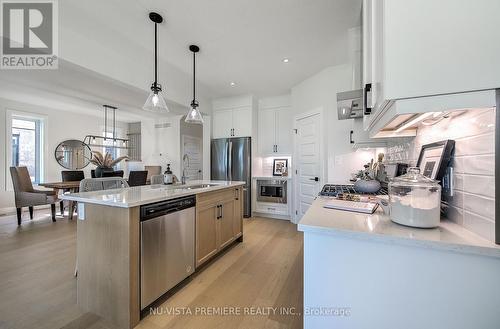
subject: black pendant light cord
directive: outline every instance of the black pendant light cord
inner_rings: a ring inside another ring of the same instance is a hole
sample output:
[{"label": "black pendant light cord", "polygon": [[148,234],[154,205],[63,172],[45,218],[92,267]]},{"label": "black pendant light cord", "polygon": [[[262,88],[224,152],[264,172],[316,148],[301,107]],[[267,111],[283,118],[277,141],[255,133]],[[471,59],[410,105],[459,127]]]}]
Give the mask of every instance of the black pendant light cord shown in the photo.
[{"label": "black pendant light cord", "polygon": [[155,89],[157,86],[157,24],[155,21],[155,79],[154,83]]},{"label": "black pendant light cord", "polygon": [[195,60],[196,52],[193,52],[193,99],[192,103],[195,103],[196,98],[195,95],[195,88],[196,82],[195,84],[196,76],[196,71]]}]

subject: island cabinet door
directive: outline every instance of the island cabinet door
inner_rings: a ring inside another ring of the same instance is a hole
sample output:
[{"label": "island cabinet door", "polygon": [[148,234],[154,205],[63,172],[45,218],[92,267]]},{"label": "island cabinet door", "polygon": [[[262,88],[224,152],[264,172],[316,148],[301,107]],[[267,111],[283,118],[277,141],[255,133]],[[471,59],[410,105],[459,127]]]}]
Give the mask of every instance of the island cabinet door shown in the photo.
[{"label": "island cabinet door", "polygon": [[235,238],[239,238],[242,234],[243,230],[242,224],[243,218],[243,193],[242,188],[239,188],[235,189],[234,211],[233,222],[233,233],[235,237]]},{"label": "island cabinet door", "polygon": [[210,204],[206,205],[197,206],[196,223],[196,266],[200,265],[218,252],[217,223],[219,215],[219,209],[218,204]]},{"label": "island cabinet door", "polygon": [[219,248],[222,249],[233,241],[235,237],[234,234],[234,205],[235,201],[232,199],[224,200],[221,204],[220,215],[218,220],[219,244]]}]

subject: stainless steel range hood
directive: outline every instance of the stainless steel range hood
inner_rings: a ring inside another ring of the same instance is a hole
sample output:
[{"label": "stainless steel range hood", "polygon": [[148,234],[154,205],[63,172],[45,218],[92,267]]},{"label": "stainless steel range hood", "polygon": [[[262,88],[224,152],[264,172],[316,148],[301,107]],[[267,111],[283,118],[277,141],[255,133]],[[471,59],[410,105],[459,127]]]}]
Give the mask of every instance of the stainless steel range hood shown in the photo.
[{"label": "stainless steel range hood", "polygon": [[363,118],[363,93],[362,89],[357,89],[359,90],[355,90],[337,93],[337,97],[338,119],[341,120],[359,118]]}]

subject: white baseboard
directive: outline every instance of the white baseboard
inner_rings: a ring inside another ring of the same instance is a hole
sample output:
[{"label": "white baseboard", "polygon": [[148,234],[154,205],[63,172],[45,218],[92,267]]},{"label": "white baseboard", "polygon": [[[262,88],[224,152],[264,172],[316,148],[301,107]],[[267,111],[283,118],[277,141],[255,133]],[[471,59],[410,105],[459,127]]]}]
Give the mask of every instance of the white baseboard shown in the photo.
[{"label": "white baseboard", "polygon": [[275,219],[286,220],[291,221],[291,218],[288,216],[274,214],[257,212],[252,212],[252,216],[255,217],[260,217],[271,218]]}]

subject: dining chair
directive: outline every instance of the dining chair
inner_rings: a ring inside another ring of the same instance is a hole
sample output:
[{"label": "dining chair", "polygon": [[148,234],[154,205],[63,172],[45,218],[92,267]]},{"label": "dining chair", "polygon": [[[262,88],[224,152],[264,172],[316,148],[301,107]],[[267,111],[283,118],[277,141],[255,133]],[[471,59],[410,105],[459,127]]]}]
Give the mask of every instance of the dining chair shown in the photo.
[{"label": "dining chair", "polygon": [[162,175],[152,175],[150,181],[151,185],[163,184],[164,182],[164,176]]},{"label": "dining chair", "polygon": [[102,178],[107,177],[122,177],[122,179],[124,175],[124,171],[122,170],[116,170],[118,171],[107,172],[103,172],[102,174]]},{"label": "dining chair", "polygon": [[56,204],[59,200],[54,190],[38,190],[34,189],[31,180],[27,167],[10,167],[10,171],[14,188],[16,211],[17,209],[17,217],[18,225],[21,225],[22,207],[29,207],[30,219],[33,219],[33,207],[41,205],[51,205],[52,222],[56,222],[55,213]]},{"label": "dining chair", "polygon": [[[67,170],[65,171],[61,171],[61,175],[62,179],[63,182],[72,181],[80,181],[86,178],[85,177],[84,171],[74,170]],[[64,203],[62,199],[60,202],[60,209],[62,215],[64,212]],[[63,193],[66,193],[71,191],[68,189],[63,189]]]},{"label": "dining chair", "polygon": [[120,177],[104,177],[102,178],[96,178],[84,179],[80,181],[80,185],[79,192],[87,192],[105,190],[112,189],[125,188],[129,186],[126,180]]},{"label": "dining chair", "polygon": [[128,182],[129,186],[137,186],[146,185],[148,171],[130,171],[128,179]]},{"label": "dining chair", "polygon": [[144,166],[144,171],[145,169],[148,173],[147,177],[147,181],[151,181],[152,176],[159,175],[161,174],[161,166],[156,166],[158,165],[153,166],[149,166],[148,165]]}]

